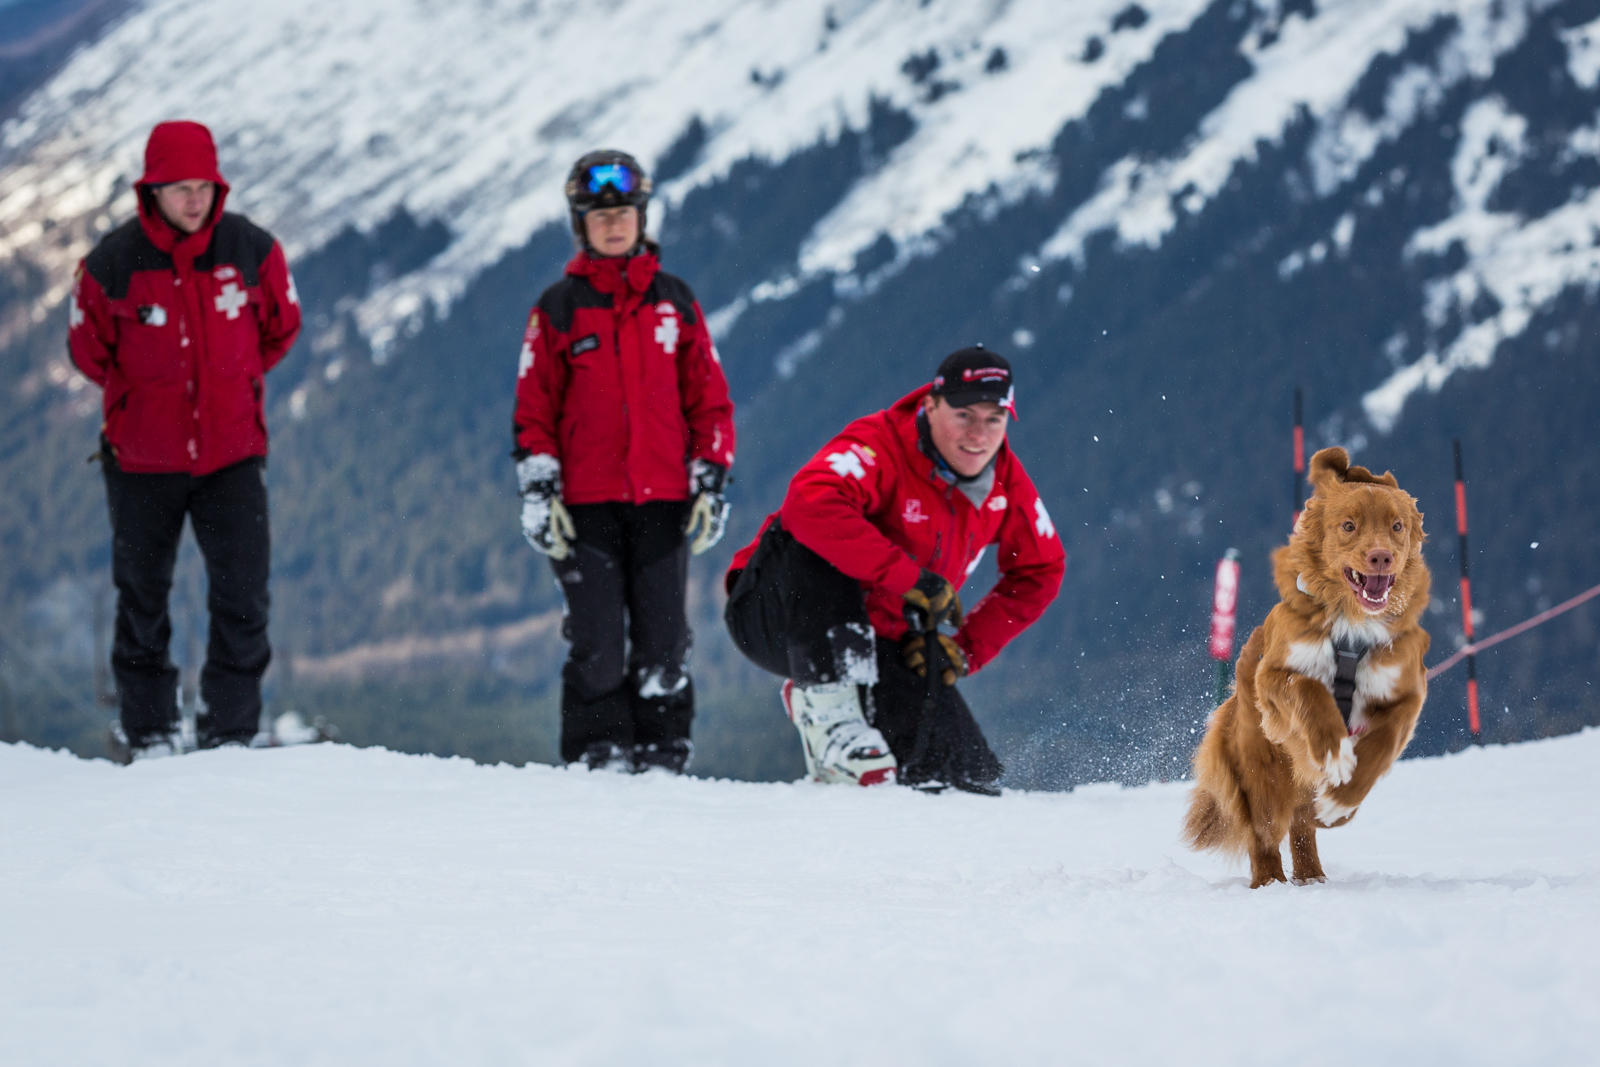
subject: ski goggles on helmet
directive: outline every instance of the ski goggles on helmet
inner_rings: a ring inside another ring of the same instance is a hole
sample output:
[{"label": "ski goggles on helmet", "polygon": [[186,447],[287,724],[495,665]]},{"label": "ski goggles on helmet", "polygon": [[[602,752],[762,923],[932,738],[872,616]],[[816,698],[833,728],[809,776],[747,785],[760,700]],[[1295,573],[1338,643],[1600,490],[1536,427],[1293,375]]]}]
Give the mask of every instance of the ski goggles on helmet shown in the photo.
[{"label": "ski goggles on helmet", "polygon": [[634,192],[636,186],[635,177],[631,169],[622,163],[607,163],[588,167],[587,191],[598,196],[607,185],[612,186],[617,192],[625,196]]}]

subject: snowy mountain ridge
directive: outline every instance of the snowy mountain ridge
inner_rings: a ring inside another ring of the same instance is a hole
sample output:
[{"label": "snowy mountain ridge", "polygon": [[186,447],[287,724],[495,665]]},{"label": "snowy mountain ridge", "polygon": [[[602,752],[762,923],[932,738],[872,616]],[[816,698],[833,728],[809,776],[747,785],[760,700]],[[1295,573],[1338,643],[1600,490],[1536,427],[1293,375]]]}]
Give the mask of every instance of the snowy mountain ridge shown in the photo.
[{"label": "snowy mountain ridge", "polygon": [[[804,256],[807,265],[841,270],[882,231],[903,240],[923,236],[969,195],[1018,188],[1016,157],[1045,146],[1061,125],[1146,57],[1164,33],[1180,29],[1204,7],[1202,0],[1167,0],[1148,20],[1115,35],[1102,63],[1078,63],[1086,39],[1104,32],[1127,0],[922,5],[909,0],[855,0],[850,3],[636,0],[610,4],[449,4],[367,2],[333,5],[294,0],[253,11],[247,30],[226,0],[152,0],[78,55],[0,131],[0,256],[25,256],[50,272],[50,303],[61,299],[71,267],[101,232],[133,210],[130,190],[150,125],[182,114],[213,124],[239,208],[282,236],[291,254],[317,248],[347,224],[369,231],[402,204],[417,218],[441,218],[455,235],[451,246],[425,269],[382,287],[367,299],[360,319],[380,348],[426,299],[445,309],[472,276],[565,211],[560,188],[572,159],[599,144],[624,146],[646,161],[656,159],[698,117],[711,132],[697,166],[661,191],[666,202],[750,156],[779,159],[864,120],[874,97],[911,111],[922,129],[818,231]],[[932,54],[939,80],[920,86],[900,70],[908,57]]]},{"label": "snowy mountain ridge", "polygon": [[[748,279],[745,292],[714,321],[727,329],[750,302],[785,297],[810,278],[833,276],[842,296],[860,290],[857,257],[887,235],[900,262],[938,246],[946,217],[974,199],[1002,204],[1051,188],[1056,176],[1044,150],[1058,131],[1212,6],[1200,0],[917,3],[910,1],[623,0],[615,4],[278,3],[253,14],[247,31],[221,0],[151,0],[78,55],[0,131],[0,258],[24,257],[50,276],[46,306],[62,299],[73,263],[114,220],[128,215],[144,136],[154,122],[182,114],[205,118],[216,127],[239,207],[282,236],[293,255],[319,247],[345,226],[369,231],[399,208],[451,227],[449,248],[421,269],[379,285],[362,301],[357,318],[380,354],[428,301],[446,311],[472,277],[564,212],[558,187],[571,158],[599,143],[625,145],[646,161],[660,158],[696,119],[707,133],[693,165],[662,188],[665,209],[747,157],[777,160],[864,123],[874,99],[906,111],[917,129],[811,229],[786,273]],[[1110,229],[1121,246],[1158,246],[1181,215],[1199,215],[1237,168],[1299,121],[1317,126],[1306,158],[1312,196],[1327,197],[1352,178],[1378,146],[1406,131],[1466,77],[1484,78],[1550,0],[1326,0],[1265,5],[1238,50],[1252,70],[1170,156],[1124,158],[1104,171],[1098,187],[1017,270],[1023,286],[1039,264],[1081,258],[1088,238]],[[1600,226],[1600,200],[1591,195],[1532,219],[1486,209],[1495,184],[1473,161],[1510,139],[1463,139],[1458,217],[1414,238],[1419,254],[1465,244],[1469,261],[1437,279],[1427,318],[1436,328],[1489,292],[1500,308],[1444,340],[1417,338],[1364,404],[1373,425],[1388,431],[1414,389],[1438,389],[1456,368],[1482,366],[1565,288],[1600,280],[1600,252],[1568,237]],[[1409,62],[1391,78],[1380,115],[1367,115],[1353,94],[1378,59],[1399,55],[1411,37],[1449,20],[1455,28],[1430,62]],[[1600,76],[1600,21],[1566,33],[1573,79],[1590,88]],[[1299,261],[1347,251],[1355,217]],[[1592,127],[1573,135],[1572,154],[1600,152]],[[1495,176],[1516,164],[1514,152],[1497,157]]]}]

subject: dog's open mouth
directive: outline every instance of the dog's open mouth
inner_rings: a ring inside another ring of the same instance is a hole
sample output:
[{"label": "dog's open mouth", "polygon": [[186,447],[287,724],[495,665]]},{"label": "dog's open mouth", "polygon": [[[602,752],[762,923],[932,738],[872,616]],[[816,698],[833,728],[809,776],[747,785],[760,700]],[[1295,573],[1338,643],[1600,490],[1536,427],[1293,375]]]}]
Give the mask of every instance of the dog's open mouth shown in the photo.
[{"label": "dog's open mouth", "polygon": [[1378,613],[1386,609],[1391,591],[1395,583],[1395,575],[1364,574],[1346,566],[1343,570],[1344,579],[1356,594],[1359,601],[1364,610],[1370,613]]}]

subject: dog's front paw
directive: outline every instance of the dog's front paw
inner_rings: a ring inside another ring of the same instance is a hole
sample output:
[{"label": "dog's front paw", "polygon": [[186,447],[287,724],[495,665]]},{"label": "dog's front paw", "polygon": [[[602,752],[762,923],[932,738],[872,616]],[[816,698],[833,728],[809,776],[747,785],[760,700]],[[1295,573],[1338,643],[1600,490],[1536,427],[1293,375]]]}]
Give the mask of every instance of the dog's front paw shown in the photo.
[{"label": "dog's front paw", "polygon": [[1341,740],[1337,749],[1324,757],[1322,771],[1327,787],[1337,787],[1351,780],[1353,776],[1357,761],[1354,751],[1354,739],[1347,736]]},{"label": "dog's front paw", "polygon": [[1349,821],[1357,811],[1357,806],[1351,806],[1340,803],[1325,792],[1319,792],[1314,799],[1314,807],[1316,822],[1323,828],[1335,828]]}]

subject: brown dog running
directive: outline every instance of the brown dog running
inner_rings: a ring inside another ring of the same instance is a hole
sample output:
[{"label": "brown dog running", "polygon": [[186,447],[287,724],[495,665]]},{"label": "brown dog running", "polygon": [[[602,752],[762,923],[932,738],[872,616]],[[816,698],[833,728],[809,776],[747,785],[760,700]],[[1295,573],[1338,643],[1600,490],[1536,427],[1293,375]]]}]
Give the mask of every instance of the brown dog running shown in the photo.
[{"label": "brown dog running", "polygon": [[1309,477],[1314,490],[1288,543],[1272,555],[1280,602],[1248,639],[1237,662],[1235,691],[1213,714],[1193,762],[1195,781],[1183,837],[1192,848],[1250,856],[1252,888],[1286,879],[1280,849],[1289,835],[1295,883],[1324,881],[1315,839],[1317,827],[1331,828],[1349,821],[1378,779],[1388,771],[1412,737],[1427,691],[1423,660],[1431,640],[1417,622],[1429,598],[1430,575],[1422,559],[1423,515],[1389,472],[1379,476],[1351,464],[1344,448],[1327,448],[1313,455]]}]

